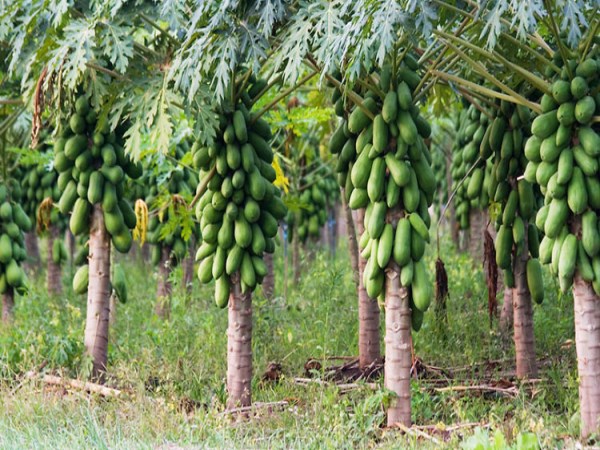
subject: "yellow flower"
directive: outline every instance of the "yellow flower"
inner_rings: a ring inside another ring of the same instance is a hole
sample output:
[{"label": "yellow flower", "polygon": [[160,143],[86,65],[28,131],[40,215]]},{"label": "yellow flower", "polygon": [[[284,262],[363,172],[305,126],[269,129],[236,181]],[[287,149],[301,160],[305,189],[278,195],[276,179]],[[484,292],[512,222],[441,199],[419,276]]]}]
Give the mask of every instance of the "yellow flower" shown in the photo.
[{"label": "yellow flower", "polygon": [[133,231],[133,239],[139,242],[140,248],[144,243],[146,239],[148,221],[148,208],[146,204],[141,198],[135,201],[136,226]]},{"label": "yellow flower", "polygon": [[289,190],[289,179],[285,176],[281,167],[278,160],[277,156],[275,155],[273,160],[272,165],[276,173],[276,178],[273,183],[277,187],[284,190],[285,193],[287,194]]}]

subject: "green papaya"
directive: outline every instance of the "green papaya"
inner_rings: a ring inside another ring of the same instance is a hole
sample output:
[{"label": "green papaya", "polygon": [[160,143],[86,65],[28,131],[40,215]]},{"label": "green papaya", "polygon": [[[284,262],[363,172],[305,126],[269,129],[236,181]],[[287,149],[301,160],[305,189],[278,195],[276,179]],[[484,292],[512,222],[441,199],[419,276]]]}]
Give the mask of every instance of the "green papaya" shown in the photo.
[{"label": "green papaya", "polygon": [[526,270],[526,275],[527,283],[531,296],[532,300],[539,304],[543,303],[544,297],[544,289],[541,265],[540,264],[539,260],[532,258],[527,261]]},{"label": "green papaya", "polygon": [[504,225],[501,225],[496,238],[496,262],[499,267],[506,270],[510,268],[512,259],[511,257],[512,253],[513,241],[512,229],[508,226]]},{"label": "green papaya", "polygon": [[591,211],[587,211],[582,215],[581,222],[581,242],[586,253],[592,258],[600,253],[600,232],[598,226],[597,216],[595,212]]},{"label": "green papaya", "polygon": [[381,269],[385,269],[390,259],[392,253],[393,247],[394,231],[392,225],[388,223],[385,225],[379,241],[377,257],[377,264]]},{"label": "green papaya", "polygon": [[423,312],[427,311],[432,299],[432,288],[429,278],[428,280],[427,269],[423,260],[414,263],[414,270],[412,282],[412,299],[416,308]]},{"label": "green papaya", "polygon": [[225,308],[229,302],[229,297],[231,286],[228,276],[222,275],[215,283],[215,302],[219,308]]},{"label": "green papaya", "polygon": [[89,225],[90,216],[91,210],[91,206],[86,199],[78,198],[75,202],[70,220],[70,229],[73,234],[77,236],[85,231]]}]

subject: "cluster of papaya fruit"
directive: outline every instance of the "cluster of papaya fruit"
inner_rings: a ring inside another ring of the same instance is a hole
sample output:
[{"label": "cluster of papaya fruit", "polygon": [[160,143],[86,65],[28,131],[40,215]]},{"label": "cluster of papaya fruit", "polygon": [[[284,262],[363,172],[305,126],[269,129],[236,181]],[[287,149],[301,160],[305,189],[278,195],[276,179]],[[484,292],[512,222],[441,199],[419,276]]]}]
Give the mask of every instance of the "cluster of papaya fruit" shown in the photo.
[{"label": "cluster of papaya fruit", "polygon": [[278,188],[272,184],[277,177],[272,165],[273,153],[269,143],[272,137],[270,128],[266,121],[251,114],[248,109],[252,104],[251,99],[260,93],[266,84],[264,80],[256,80],[251,76],[249,89],[240,95],[240,100],[231,108],[224,107],[220,115],[220,129],[212,146],[206,147],[194,143],[194,160],[197,167],[201,168],[200,179],[204,178],[214,164],[215,171],[197,205],[196,215],[201,227],[202,242],[196,254],[196,260],[200,262],[197,275],[203,284],[216,279],[215,300],[219,307],[227,307],[231,286],[231,276],[239,272],[242,292],[250,292],[262,281],[267,272],[262,252],[274,253],[275,240],[278,230],[278,221],[284,218],[287,211]]},{"label": "cluster of papaya fruit", "polygon": [[[418,107],[413,100],[413,91],[419,84],[418,63],[412,55],[406,54],[398,66],[397,73],[392,73],[392,65],[385,65],[379,73],[378,90],[370,89],[364,93],[362,105],[355,104],[348,116],[334,133],[330,142],[330,152],[339,155],[337,170],[339,175],[338,182],[344,187],[349,206],[353,209],[365,208],[364,231],[359,241],[362,255],[367,261],[363,279],[369,297],[375,298],[384,293],[385,269],[394,262],[399,266],[401,286],[410,287],[411,295],[412,325],[416,331],[420,328],[424,311],[428,308],[431,298],[432,288],[423,259],[426,244],[429,240],[430,217],[428,209],[432,202],[436,187],[435,177],[431,168],[431,154],[424,140],[431,135],[430,125],[421,115]],[[343,96],[337,89],[333,94],[336,102]]]},{"label": "cluster of papaya fruit", "polygon": [[[122,303],[127,303],[128,295],[125,272],[120,263],[112,265],[112,272],[110,278],[110,290],[115,293],[118,299]],[[74,275],[72,282],[73,292],[80,295],[86,294],[88,290],[89,278],[89,266],[86,263],[78,268]]]},{"label": "cluster of papaya fruit", "polygon": [[27,255],[24,246],[24,232],[32,231],[32,223],[20,204],[21,190],[16,180],[12,179],[5,184],[0,184],[0,294],[4,294],[10,289],[22,294],[25,290],[26,276],[20,264],[25,260]]},{"label": "cluster of papaya fruit", "polygon": [[[53,167],[49,167],[43,164],[32,164],[19,166],[22,191],[22,207],[33,223],[37,220],[38,209],[44,199],[51,199],[53,203],[57,203],[61,195],[57,185],[58,174]],[[52,253],[50,256],[55,264],[62,264],[68,260],[68,256],[63,239],[55,239],[53,243]],[[66,226],[65,218],[60,214],[58,209],[50,206],[49,211],[49,217],[50,223],[59,225],[60,229],[64,230]],[[51,152],[51,146],[41,150],[41,152]]]},{"label": "cluster of papaya fruit", "polygon": [[454,199],[456,219],[460,229],[464,230],[469,228],[470,213],[472,209],[478,209],[487,206],[489,201],[488,188],[491,172],[491,165],[488,161],[489,156],[480,155],[482,144],[488,145],[491,132],[489,116],[471,104],[466,108],[462,109],[458,117],[455,142],[451,167],[451,174],[453,187],[456,191]]},{"label": "cluster of papaya fruit", "polygon": [[119,251],[125,253],[130,249],[132,242],[131,230],[136,224],[136,215],[124,194],[125,176],[138,179],[142,174],[142,165],[134,162],[124,154],[123,144],[120,134],[110,130],[108,123],[97,130],[97,115],[91,107],[86,96],[82,95],[77,98],[73,113],[64,125],[54,144],[54,166],[58,172],[57,185],[62,194],[58,203],[60,212],[65,215],[72,211],[69,226],[74,235],[81,235],[88,231],[93,205],[101,205],[104,217],[105,227],[111,236],[114,247]]},{"label": "cluster of papaya fruit", "polygon": [[328,218],[329,209],[333,207],[339,196],[339,187],[331,170],[328,166],[322,166],[318,170],[309,174],[301,179],[300,187],[303,188],[299,198],[300,204],[300,209],[296,214],[290,210],[287,215],[286,222],[288,225],[288,240],[291,241],[294,233],[297,233],[300,241],[305,242],[309,237],[317,239],[320,235],[321,229],[327,222]]},{"label": "cluster of papaya fruit", "polygon": [[[198,185],[198,176],[194,171],[186,167],[178,167],[171,171],[160,185],[155,175],[150,175],[148,180],[149,191],[146,200],[149,205],[156,205],[161,212],[149,218],[147,239],[152,246],[151,260],[154,265],[159,264],[164,246],[170,250],[171,258],[174,264],[183,260],[186,256],[189,245],[182,235],[182,228],[178,225],[173,232],[168,225],[172,218],[171,216],[188,212],[184,198],[191,198],[195,192]],[[175,148],[175,158],[180,161],[188,151],[187,142],[183,142]],[[200,238],[199,227],[195,222],[191,232],[196,238]],[[161,200],[166,200],[167,204],[160,204]]]},{"label": "cluster of papaya fruit", "polygon": [[540,262],[550,264],[551,272],[558,276],[561,289],[565,291],[571,287],[576,269],[583,279],[593,284],[595,292],[600,294],[600,232],[598,226],[598,217],[600,210],[600,129],[591,119],[600,114],[600,58],[589,57],[580,62],[574,59],[564,64],[558,55],[553,61],[561,68],[560,74],[554,74],[551,94],[545,93],[541,99],[542,113],[532,121],[531,129],[533,136],[526,142],[525,155],[529,161],[525,173],[525,179],[539,184],[544,195],[544,205],[540,208],[536,217],[536,224],[545,235],[540,244]]},{"label": "cluster of papaya fruit", "polygon": [[538,259],[540,241],[537,228],[531,222],[542,200],[538,187],[522,178],[527,164],[527,160],[524,153],[525,143],[529,133],[531,121],[529,109],[523,106],[501,101],[495,111],[495,116],[488,129],[480,147],[480,156],[492,160],[493,164],[486,188],[488,197],[498,205],[495,224],[498,232],[495,244],[497,265],[504,270],[504,282],[507,287],[515,287],[514,269],[517,258],[522,258],[527,250],[526,279],[532,299],[537,303],[543,303],[544,293],[541,266]]},{"label": "cluster of papaya fruit", "polygon": [[434,198],[433,206],[436,218],[441,216],[442,206],[448,202],[448,183],[447,176],[448,170],[446,158],[446,153],[443,148],[439,148],[432,152],[432,162],[431,166],[435,176],[436,182],[436,198]]},{"label": "cluster of papaya fruit", "polygon": [[[21,166],[21,171],[20,176],[23,193],[22,200],[22,206],[30,218],[35,218],[39,205],[44,199],[49,198],[58,203],[60,196],[60,192],[57,185],[58,174],[54,169],[50,170],[41,163],[36,165],[29,165]],[[58,210],[54,209],[52,214],[54,219],[58,220]]]}]

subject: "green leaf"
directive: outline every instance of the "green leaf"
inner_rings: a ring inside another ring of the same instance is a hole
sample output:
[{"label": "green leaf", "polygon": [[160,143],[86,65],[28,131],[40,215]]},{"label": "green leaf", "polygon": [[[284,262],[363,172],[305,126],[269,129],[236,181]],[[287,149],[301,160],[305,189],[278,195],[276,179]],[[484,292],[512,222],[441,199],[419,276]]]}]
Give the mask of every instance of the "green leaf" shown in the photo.
[{"label": "green leaf", "polygon": [[100,49],[102,53],[109,58],[109,60],[114,66],[117,72],[121,73],[125,73],[129,63],[129,59],[133,56],[133,38],[131,35],[131,30],[120,26],[108,23],[104,23],[100,35]]}]

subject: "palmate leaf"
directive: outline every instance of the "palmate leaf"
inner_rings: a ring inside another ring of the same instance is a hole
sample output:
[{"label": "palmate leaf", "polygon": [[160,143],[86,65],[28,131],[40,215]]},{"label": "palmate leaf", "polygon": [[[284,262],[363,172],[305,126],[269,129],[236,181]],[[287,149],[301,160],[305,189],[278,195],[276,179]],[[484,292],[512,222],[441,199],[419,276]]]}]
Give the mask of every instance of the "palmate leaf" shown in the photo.
[{"label": "palmate leaf", "polygon": [[61,72],[64,83],[69,89],[74,91],[79,83],[88,63],[96,59],[95,51],[96,49],[96,20],[90,20],[78,19],[71,22],[65,27],[63,37],[56,48],[51,52],[51,56],[48,65],[48,71],[49,75],[56,73]]},{"label": "palmate leaf", "polygon": [[198,90],[193,103],[194,119],[194,134],[200,145],[205,146],[211,145],[216,137],[216,133],[219,126],[219,119],[215,111],[216,107],[213,103],[215,99],[209,87],[203,84]]},{"label": "palmate leaf", "polygon": [[583,0],[562,0],[557,2],[558,7],[562,6],[562,20],[560,24],[560,30],[567,30],[567,40],[568,44],[574,47],[579,41],[582,35],[582,30],[587,29],[589,25],[584,13],[586,6]]},{"label": "palmate leaf", "polygon": [[393,47],[398,37],[397,32],[400,26],[405,26],[408,22],[408,18],[402,10],[400,4],[395,0],[387,0],[382,2],[378,5],[374,5],[375,10],[373,14],[372,28],[379,30],[379,33],[373,35],[372,44],[377,46],[376,60],[379,65],[383,65],[386,56]]},{"label": "palmate leaf", "polygon": [[[346,23],[342,20],[340,8],[340,1],[336,0],[325,3],[321,21],[317,22],[314,28],[314,32],[319,44],[313,51],[317,59],[321,61],[333,61],[333,58],[328,58],[327,52],[333,51],[335,55],[339,55],[343,54],[344,49],[338,45],[344,41],[338,38],[340,35],[344,35],[343,31]],[[327,63],[323,68],[324,72],[332,71],[331,63]]]},{"label": "palmate leaf", "polygon": [[125,73],[128,66],[129,60],[133,55],[133,38],[129,29],[124,27],[108,23],[104,23],[100,32],[100,51],[103,55],[107,56],[118,73]]},{"label": "palmate leaf", "polygon": [[[486,37],[486,48],[494,48],[498,42],[498,38],[502,32],[506,31],[509,25],[513,28],[520,39],[525,39],[528,33],[533,33],[541,24],[541,20],[547,17],[548,13],[542,0],[521,1],[517,0],[498,0],[491,2],[484,0],[478,0],[480,8],[477,14],[484,18],[484,26],[480,37]],[[572,47],[576,46],[589,25],[586,16],[594,13],[600,6],[600,0],[556,0],[549,3],[552,9],[551,13],[557,21],[560,31],[566,31],[566,42]],[[508,23],[503,23],[502,19],[506,19]]]},{"label": "palmate leaf", "polygon": [[181,27],[184,23],[186,19],[186,0],[164,0],[160,2],[159,16],[168,22],[170,28],[175,29]]},{"label": "palmate leaf", "polygon": [[228,89],[233,71],[241,64],[246,64],[257,72],[261,69],[268,52],[275,22],[285,18],[288,1],[280,0],[264,0],[252,5],[236,0],[226,1],[202,1],[198,2],[186,25],[187,33],[180,49],[176,54],[169,72],[169,79],[174,81],[175,87],[185,93],[189,102],[193,100],[200,86],[210,80],[217,102],[229,97]]},{"label": "palmate leaf", "polygon": [[255,5],[254,9],[259,17],[257,29],[258,28],[262,30],[262,35],[266,38],[270,37],[275,22],[281,21],[284,17],[286,15],[287,9],[286,1],[278,0],[258,0]]},{"label": "palmate leaf", "polygon": [[157,99],[156,103],[148,116],[147,126],[151,130],[150,135],[150,143],[155,146],[157,151],[161,153],[165,153],[168,152],[170,141],[172,135],[173,127],[169,110],[169,96],[164,85]]},{"label": "palmate leaf", "polygon": [[219,55],[219,59],[217,63],[212,81],[215,86],[215,94],[217,98],[221,99],[225,98],[227,88],[230,84],[231,76],[238,62],[238,57],[239,38],[235,35],[229,35],[217,40],[216,50]]}]

